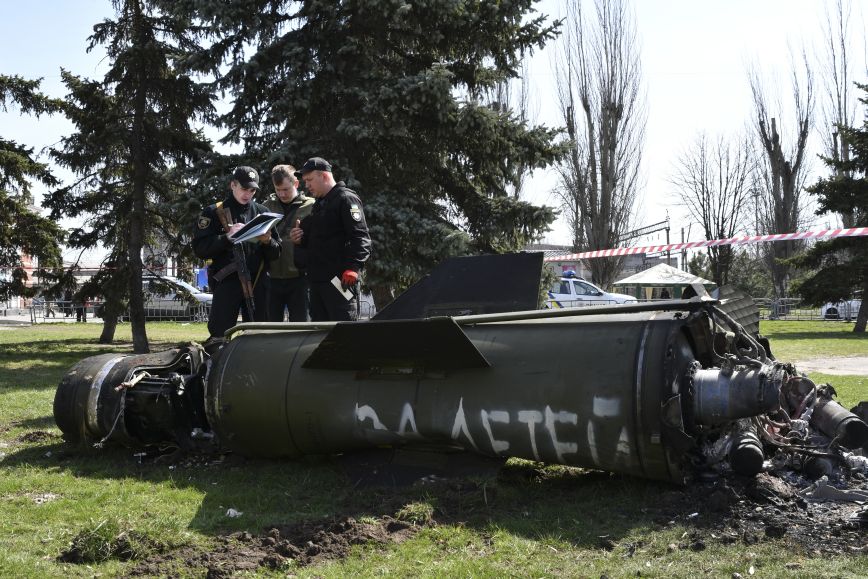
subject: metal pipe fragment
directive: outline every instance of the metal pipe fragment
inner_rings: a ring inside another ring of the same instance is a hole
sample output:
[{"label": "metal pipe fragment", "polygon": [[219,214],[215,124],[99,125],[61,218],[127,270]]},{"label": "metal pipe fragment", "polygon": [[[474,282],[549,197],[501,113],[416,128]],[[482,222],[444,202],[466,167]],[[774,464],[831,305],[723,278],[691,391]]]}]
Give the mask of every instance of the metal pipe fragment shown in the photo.
[{"label": "metal pipe fragment", "polygon": [[815,406],[810,423],[826,435],[834,439],[840,446],[850,449],[857,449],[868,443],[868,425],[856,415],[848,411],[835,401],[829,398],[821,398]]},{"label": "metal pipe fragment", "polygon": [[697,369],[693,376],[694,400],[694,419],[697,424],[708,425],[722,424],[734,420],[767,413],[779,409],[779,385],[777,380],[771,379],[772,367],[763,365],[761,368],[745,367],[722,369]]},{"label": "metal pipe fragment", "polygon": [[761,443],[758,437],[752,428],[741,431],[735,439],[729,454],[729,461],[733,471],[739,474],[747,476],[752,476],[757,474],[762,471],[764,460],[764,455]]}]

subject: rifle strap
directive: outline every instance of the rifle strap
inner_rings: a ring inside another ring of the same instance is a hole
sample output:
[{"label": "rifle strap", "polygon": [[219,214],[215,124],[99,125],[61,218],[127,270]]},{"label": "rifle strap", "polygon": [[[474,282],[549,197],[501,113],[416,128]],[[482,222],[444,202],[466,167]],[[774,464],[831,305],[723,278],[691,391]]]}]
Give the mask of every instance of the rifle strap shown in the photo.
[{"label": "rifle strap", "polygon": [[234,260],[233,262],[222,268],[217,272],[213,276],[216,281],[221,281],[233,273],[238,272],[238,265]]}]

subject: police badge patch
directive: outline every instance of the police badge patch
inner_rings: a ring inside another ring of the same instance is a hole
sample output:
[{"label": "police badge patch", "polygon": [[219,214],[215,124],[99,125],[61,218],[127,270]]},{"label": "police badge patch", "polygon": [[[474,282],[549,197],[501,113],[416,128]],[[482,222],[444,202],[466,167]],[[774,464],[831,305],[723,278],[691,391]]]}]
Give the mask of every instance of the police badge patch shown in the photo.
[{"label": "police badge patch", "polygon": [[350,208],[350,213],[352,218],[356,221],[360,221],[361,219],[361,211],[359,206],[355,204],[352,204]]},{"label": "police badge patch", "polygon": [[204,216],[200,216],[198,222],[198,227],[201,229],[205,229],[210,225],[211,219],[208,217]]}]

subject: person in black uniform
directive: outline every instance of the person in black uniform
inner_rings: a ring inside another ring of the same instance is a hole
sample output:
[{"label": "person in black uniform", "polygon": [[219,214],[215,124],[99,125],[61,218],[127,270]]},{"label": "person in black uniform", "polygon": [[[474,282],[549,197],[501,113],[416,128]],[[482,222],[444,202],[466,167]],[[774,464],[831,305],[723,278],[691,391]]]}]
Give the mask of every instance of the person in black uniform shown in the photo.
[{"label": "person in black uniform", "polygon": [[335,182],[331,165],[319,156],[308,160],[295,174],[304,181],[307,191],[316,199],[310,215],[296,223],[290,231],[290,238],[296,246],[295,259],[299,268],[305,271],[310,287],[310,311],[312,321],[346,321],[356,319],[358,292],[348,300],[332,282],[335,277],[344,288],[356,289],[360,273],[370,254],[371,242],[361,202],[355,192],[347,188],[343,182]]},{"label": "person in black uniform", "polygon": [[252,200],[258,188],[258,175],[252,167],[240,166],[234,170],[230,182],[231,195],[223,201],[205,208],[200,215],[194,230],[192,246],[196,257],[211,260],[208,270],[208,284],[214,296],[208,323],[210,338],[222,338],[225,331],[235,325],[240,308],[243,321],[267,321],[268,274],[266,270],[268,262],[279,257],[281,250],[280,241],[274,229],[250,242],[243,242],[239,244],[251,277],[253,289],[254,313],[247,311],[241,279],[238,273],[238,266],[233,253],[233,244],[228,237],[257,215],[268,211],[266,207]]}]

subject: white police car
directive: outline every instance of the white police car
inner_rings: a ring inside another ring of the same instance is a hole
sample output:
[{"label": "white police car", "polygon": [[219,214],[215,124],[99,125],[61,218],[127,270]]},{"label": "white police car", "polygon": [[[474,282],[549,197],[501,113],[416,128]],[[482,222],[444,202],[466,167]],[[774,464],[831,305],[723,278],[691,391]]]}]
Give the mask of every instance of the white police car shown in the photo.
[{"label": "white police car", "polygon": [[623,294],[606,292],[591,283],[569,272],[552,285],[548,292],[548,298],[545,305],[546,308],[557,308],[596,305],[607,305],[633,303],[638,301],[635,297]]}]

